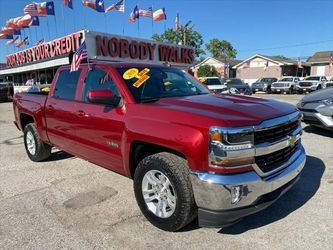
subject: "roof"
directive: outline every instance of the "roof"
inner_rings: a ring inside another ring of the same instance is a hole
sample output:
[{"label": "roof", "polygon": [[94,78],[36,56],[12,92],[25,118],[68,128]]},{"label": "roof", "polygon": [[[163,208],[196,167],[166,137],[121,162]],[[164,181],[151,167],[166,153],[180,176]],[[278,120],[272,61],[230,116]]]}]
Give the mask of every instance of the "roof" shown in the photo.
[{"label": "roof", "polygon": [[297,63],[297,61],[281,56],[268,56],[259,54],[255,54],[249,58],[243,61],[242,61],[233,67],[234,68],[236,68],[245,63],[257,57],[259,57],[265,60],[273,62],[279,64],[280,66],[289,65],[296,65]]},{"label": "roof", "polygon": [[213,57],[208,57],[206,58],[202,61],[198,63],[191,67],[195,67],[195,68],[200,66],[206,62],[210,59],[213,59],[219,63],[224,64],[224,63],[228,63],[230,67],[230,68],[240,63],[241,61],[242,63],[242,60],[236,59],[228,59],[224,60],[219,58]]},{"label": "roof", "polygon": [[322,52],[317,52],[312,56],[308,58],[307,62],[314,63],[327,63],[329,62],[329,58],[333,55],[333,51],[320,51]]}]

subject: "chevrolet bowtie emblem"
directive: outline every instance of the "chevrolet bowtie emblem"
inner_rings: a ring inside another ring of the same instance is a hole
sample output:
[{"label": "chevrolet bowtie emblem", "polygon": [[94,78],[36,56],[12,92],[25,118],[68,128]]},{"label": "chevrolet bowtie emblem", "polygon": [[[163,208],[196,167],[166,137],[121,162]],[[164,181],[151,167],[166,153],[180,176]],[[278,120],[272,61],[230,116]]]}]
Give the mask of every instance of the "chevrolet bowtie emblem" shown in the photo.
[{"label": "chevrolet bowtie emblem", "polygon": [[296,136],[294,136],[290,138],[289,142],[291,146],[294,146],[297,140]]}]

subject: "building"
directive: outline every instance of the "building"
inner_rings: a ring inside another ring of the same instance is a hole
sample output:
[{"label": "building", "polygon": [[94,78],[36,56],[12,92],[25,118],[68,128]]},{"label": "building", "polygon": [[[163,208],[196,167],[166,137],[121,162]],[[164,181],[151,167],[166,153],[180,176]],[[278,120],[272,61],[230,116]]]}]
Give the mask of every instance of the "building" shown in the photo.
[{"label": "building", "polygon": [[331,77],[333,77],[333,65],[331,66],[329,65],[330,57],[332,57],[333,55],[333,51],[323,51],[321,52],[317,52],[312,56],[308,58],[307,63],[309,63],[311,66],[311,75],[323,75],[330,78]]},{"label": "building", "polygon": [[236,70],[236,74],[237,78],[240,78],[250,85],[258,79],[264,77],[273,77],[280,78],[284,76],[305,76],[310,74],[310,69],[309,64],[303,63],[300,69],[298,62],[281,56],[268,56],[256,54],[234,66],[233,69]]},{"label": "building", "polygon": [[197,76],[197,72],[200,67],[200,66],[207,65],[213,66],[219,72],[221,77],[236,77],[236,71],[232,67],[241,62],[241,60],[230,59],[224,60],[219,59],[214,57],[207,57],[206,59],[192,67],[192,69],[194,73],[195,76]]},{"label": "building", "polygon": [[[113,62],[141,62],[147,64],[166,64],[182,68],[187,70],[193,63],[195,58],[194,50],[192,47],[162,43],[149,40],[110,34],[102,33],[87,30],[83,30],[58,39],[29,48],[7,56],[6,59],[6,67],[0,69],[0,78],[3,77],[8,81],[13,82],[15,86],[21,85],[25,85],[27,82],[37,84],[51,83],[54,75],[59,66],[70,64],[70,59],[82,43],[85,42],[87,47],[88,61],[92,62],[97,60],[101,60]],[[21,88],[15,87],[19,91],[23,90],[28,88],[25,86]]]}]

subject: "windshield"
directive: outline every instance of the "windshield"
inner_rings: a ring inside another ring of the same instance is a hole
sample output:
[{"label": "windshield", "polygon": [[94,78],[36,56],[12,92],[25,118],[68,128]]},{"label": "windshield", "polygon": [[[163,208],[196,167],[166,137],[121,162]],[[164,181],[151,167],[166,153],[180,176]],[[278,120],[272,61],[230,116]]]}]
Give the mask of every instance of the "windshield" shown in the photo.
[{"label": "windshield", "polygon": [[139,103],[158,100],[159,98],[174,97],[208,94],[211,93],[206,88],[181,70],[176,68],[154,67],[149,68],[118,68],[117,70],[124,80],[135,99]]},{"label": "windshield", "polygon": [[310,80],[319,81],[320,79],[320,77],[308,77],[303,80]]},{"label": "windshield", "polygon": [[281,82],[292,82],[293,80],[293,78],[284,78],[279,81]]},{"label": "windshield", "polygon": [[226,82],[228,84],[241,85],[245,84],[242,82],[242,80],[236,78],[234,79],[227,79]]},{"label": "windshield", "polygon": [[270,83],[275,81],[275,78],[263,78],[258,81],[259,82]]},{"label": "windshield", "polygon": [[209,78],[207,79],[206,79],[202,82],[206,85],[220,85],[222,84],[220,80],[217,78]]}]

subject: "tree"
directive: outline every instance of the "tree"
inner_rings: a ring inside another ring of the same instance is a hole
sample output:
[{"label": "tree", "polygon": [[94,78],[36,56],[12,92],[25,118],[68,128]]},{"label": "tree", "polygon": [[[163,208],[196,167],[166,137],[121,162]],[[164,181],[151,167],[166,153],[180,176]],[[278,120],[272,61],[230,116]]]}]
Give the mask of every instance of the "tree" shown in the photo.
[{"label": "tree", "polygon": [[201,34],[190,27],[184,27],[182,26],[178,32],[171,28],[168,29],[163,33],[161,35],[155,34],[152,37],[153,40],[160,42],[165,42],[175,44],[182,44],[194,47],[196,56],[198,57],[203,54],[205,54],[204,50],[200,48],[203,44],[203,39]]},{"label": "tree", "polygon": [[226,40],[220,40],[216,38],[210,40],[206,45],[207,50],[212,54],[212,56],[223,60],[228,59],[232,59],[236,57],[237,53],[236,49],[234,49],[230,42],[229,42]]},{"label": "tree", "polygon": [[203,65],[198,68],[198,72],[197,73],[198,77],[206,77],[215,76],[219,76],[219,74],[214,66],[212,66],[205,64],[207,65]]}]

